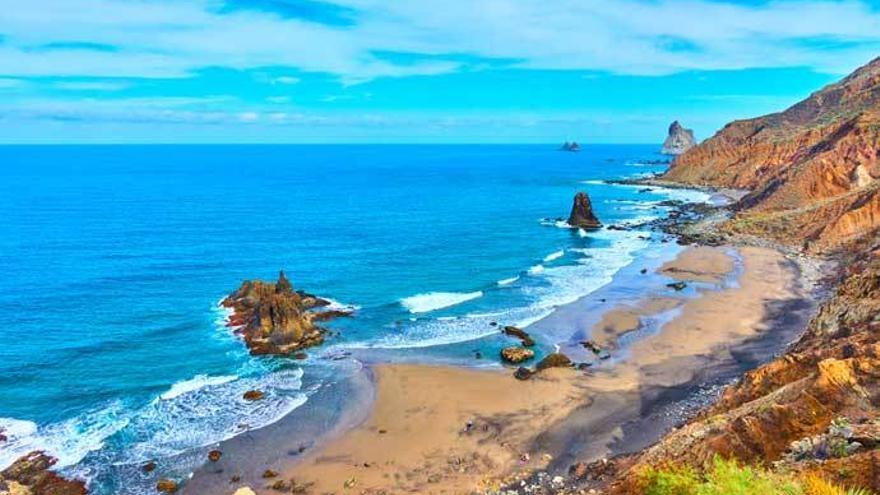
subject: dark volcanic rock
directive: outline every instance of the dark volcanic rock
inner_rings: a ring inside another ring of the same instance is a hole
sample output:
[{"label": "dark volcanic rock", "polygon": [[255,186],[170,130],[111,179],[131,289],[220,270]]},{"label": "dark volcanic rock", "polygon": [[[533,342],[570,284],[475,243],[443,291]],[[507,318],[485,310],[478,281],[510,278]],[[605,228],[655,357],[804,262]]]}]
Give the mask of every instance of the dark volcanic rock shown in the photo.
[{"label": "dark volcanic rock", "polygon": [[537,364],[536,370],[540,371],[551,368],[558,367],[571,367],[573,363],[567,356],[558,352],[556,352],[548,355]]},{"label": "dark volcanic rock", "polygon": [[697,145],[694,137],[693,131],[689,129],[685,129],[678,121],[674,121],[669,128],[669,133],[663,145],[661,152],[668,155],[680,155]]},{"label": "dark volcanic rock", "polygon": [[570,216],[569,215],[568,224],[577,227],[589,229],[593,229],[601,227],[601,223],[593,212],[590,200],[587,194],[583,192],[578,192],[575,196]]},{"label": "dark volcanic rock", "polygon": [[519,380],[528,380],[534,373],[533,371],[525,367],[520,367],[514,372],[514,377]]},{"label": "dark volcanic rock", "polygon": [[513,326],[505,326],[502,332],[506,335],[514,337],[519,338],[524,346],[529,347],[534,346],[535,342],[528,333],[523,330]]},{"label": "dark volcanic rock", "polygon": [[0,473],[0,493],[5,493],[41,495],[86,495],[87,491],[83,482],[78,480],[68,480],[61,477],[49,470],[58,460],[36,450],[20,458]]},{"label": "dark volcanic rock", "polygon": [[265,396],[264,392],[257,390],[251,390],[243,393],[243,399],[249,401],[256,401],[261,399]]},{"label": "dark volcanic rock", "polygon": [[324,340],[325,330],[314,323],[347,314],[339,310],[317,311],[329,305],[328,301],[300,291],[295,291],[282,270],[276,283],[270,283],[259,281],[246,281],[234,292],[221,302],[222,306],[233,309],[233,313],[228,320],[228,325],[239,327],[234,331],[242,337],[253,355],[270,354],[288,355],[308,347],[321,344]]}]

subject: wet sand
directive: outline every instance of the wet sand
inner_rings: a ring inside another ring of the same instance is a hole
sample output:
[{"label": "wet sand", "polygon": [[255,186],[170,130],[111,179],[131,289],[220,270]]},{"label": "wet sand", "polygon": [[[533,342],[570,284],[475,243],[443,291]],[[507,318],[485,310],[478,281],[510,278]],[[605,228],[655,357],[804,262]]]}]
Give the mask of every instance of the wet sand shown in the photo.
[{"label": "wet sand", "polygon": [[[278,493],[268,487],[280,480],[292,480],[299,486],[308,486],[306,493],[408,493],[437,494],[470,493],[499,485],[509,473],[523,474],[545,467],[562,470],[575,460],[589,460],[654,441],[680,414],[669,408],[720,377],[762,358],[763,353],[780,349],[792,330],[810,312],[796,267],[774,250],[744,247],[736,255],[728,248],[689,248],[657,270],[659,274],[693,285],[680,293],[662,284],[648,290],[642,299],[607,309],[590,334],[611,350],[613,358],[585,372],[558,368],[523,383],[512,378],[510,369],[483,370],[417,365],[378,365],[374,367],[376,391],[372,410],[364,421],[298,459],[273,464],[280,474],[252,487],[258,493]],[[753,346],[755,340],[772,335],[772,348]],[[786,321],[778,320],[778,309],[785,309]],[[576,304],[564,310],[576,315]],[[229,494],[240,485],[230,484]]]}]

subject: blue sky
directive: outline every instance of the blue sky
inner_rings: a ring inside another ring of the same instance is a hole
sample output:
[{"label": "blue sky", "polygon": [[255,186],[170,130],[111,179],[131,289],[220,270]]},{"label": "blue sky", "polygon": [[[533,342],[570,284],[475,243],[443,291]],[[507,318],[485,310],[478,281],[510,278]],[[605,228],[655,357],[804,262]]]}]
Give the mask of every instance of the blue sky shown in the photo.
[{"label": "blue sky", "polygon": [[285,142],[556,142],[570,138],[586,142],[660,142],[670,121],[677,118],[705,139],[728,121],[780,110],[880,54],[880,2],[863,0],[442,0],[0,0],[0,143]]}]

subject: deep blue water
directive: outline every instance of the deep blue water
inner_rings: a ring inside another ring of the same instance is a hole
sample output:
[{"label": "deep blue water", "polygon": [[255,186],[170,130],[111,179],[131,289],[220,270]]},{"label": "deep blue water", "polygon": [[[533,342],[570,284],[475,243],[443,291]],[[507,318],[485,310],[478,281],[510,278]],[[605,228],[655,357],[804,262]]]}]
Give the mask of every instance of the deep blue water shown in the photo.
[{"label": "deep blue water", "polygon": [[[682,191],[639,192],[637,188],[602,184],[601,180],[661,171],[665,166],[642,164],[659,158],[655,146],[589,146],[580,153],[561,153],[552,146],[146,146],[0,147],[0,303],[6,315],[0,357],[0,424],[12,438],[0,448],[0,466],[37,447],[60,457],[59,465],[96,481],[96,488],[113,485],[105,465],[138,465],[148,459],[168,457],[239,434],[244,422],[253,428],[272,422],[306,401],[313,387],[331,382],[339,362],[319,358],[350,349],[397,349],[428,360],[441,358],[451,343],[469,341],[498,332],[488,322],[526,324],[600,287],[652,243],[642,233],[604,230],[584,234],[541,219],[567,216],[575,191],[586,190],[606,225],[663,215],[653,202],[689,194]],[[340,333],[304,363],[251,357],[223,325],[217,302],[247,278],[274,278],[283,267],[295,286],[358,308],[357,317],[332,324]],[[270,399],[251,404],[239,400],[242,392],[252,388],[267,390]]]}]

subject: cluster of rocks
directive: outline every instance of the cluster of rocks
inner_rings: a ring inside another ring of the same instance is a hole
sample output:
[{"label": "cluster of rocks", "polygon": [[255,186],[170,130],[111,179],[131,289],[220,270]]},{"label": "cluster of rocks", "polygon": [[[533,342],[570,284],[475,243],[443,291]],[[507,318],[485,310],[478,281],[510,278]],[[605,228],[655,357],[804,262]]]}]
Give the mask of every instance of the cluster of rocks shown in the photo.
[{"label": "cluster of rocks", "polygon": [[326,310],[331,302],[301,291],[296,291],[282,270],[276,283],[271,283],[260,281],[246,281],[235,291],[222,301],[221,305],[234,311],[228,319],[227,325],[235,328],[235,333],[241,336],[253,355],[289,355],[306,348],[323,343],[326,331],[315,323],[351,313],[334,309]]},{"label": "cluster of rocks", "polygon": [[877,448],[880,443],[880,425],[876,422],[867,422],[860,424],[852,424],[845,417],[834,420],[825,433],[793,441],[783,459],[783,463],[810,460],[822,460],[849,457],[863,448],[872,449]]},{"label": "cluster of rocks", "polygon": [[581,151],[581,146],[575,141],[565,141],[560,148],[561,151],[576,152]]},{"label": "cluster of rocks", "polygon": [[67,480],[50,470],[58,460],[40,451],[34,451],[20,458],[0,473],[0,493],[14,495],[84,495],[88,493],[84,482],[77,480]]}]

